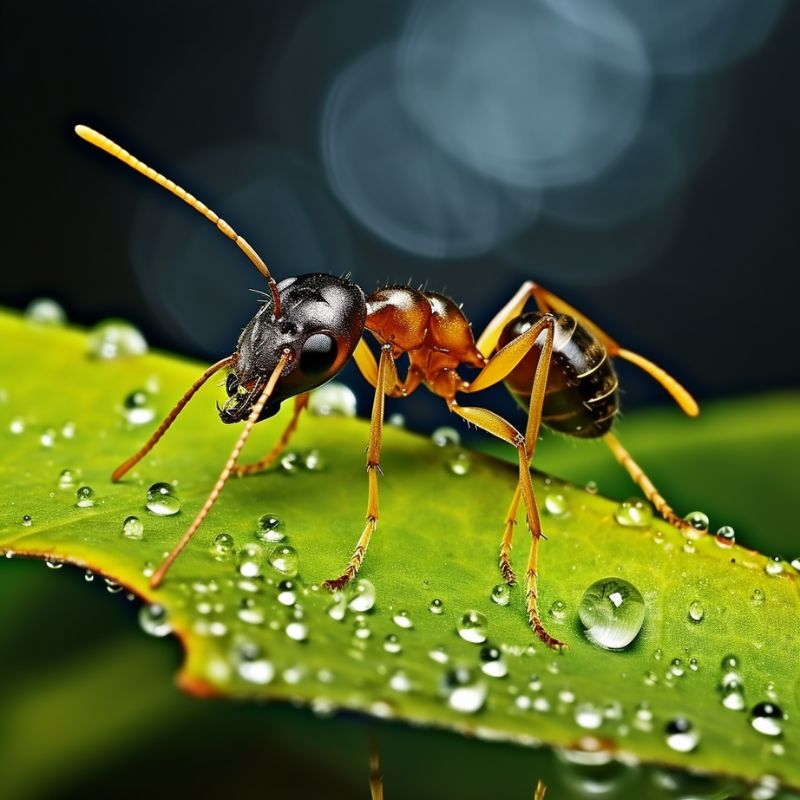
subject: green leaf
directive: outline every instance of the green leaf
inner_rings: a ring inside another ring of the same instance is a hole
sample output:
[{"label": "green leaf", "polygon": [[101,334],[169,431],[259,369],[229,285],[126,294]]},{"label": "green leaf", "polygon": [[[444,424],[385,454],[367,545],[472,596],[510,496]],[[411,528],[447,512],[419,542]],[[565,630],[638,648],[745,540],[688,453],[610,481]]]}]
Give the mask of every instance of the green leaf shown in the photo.
[{"label": "green leaf", "polygon": [[[36,327],[10,316],[0,318],[6,400],[0,406],[0,432],[6,456],[1,466],[5,501],[0,516],[0,547],[16,554],[46,556],[98,570],[163,608],[188,653],[178,680],[193,693],[302,701],[321,711],[344,708],[523,743],[543,742],[570,748],[589,746],[587,736],[599,737],[604,747],[645,760],[753,779],[767,772],[800,786],[796,654],[800,640],[796,572],[787,564],[780,575],[766,574],[767,558],[747,549],[721,549],[710,536],[687,544],[679,533],[659,521],[638,530],[615,522],[616,503],[538,474],[534,483],[541,504],[566,504],[564,514],[543,513],[547,540],[541,548],[541,603],[549,630],[571,645],[561,656],[542,647],[527,628],[520,586],[505,607],[490,601],[503,516],[514,485],[514,467],[484,455],[471,453],[469,473],[457,477],[448,466],[454,451],[389,426],[384,439],[380,524],[361,574],[376,586],[377,602],[362,618],[351,610],[340,621],[328,615],[332,599],[317,583],[340,572],[360,532],[366,498],[363,458],[368,426],[358,419],[304,418],[291,449],[301,452],[317,448],[325,469],[276,470],[230,483],[217,506],[158,591],[149,589],[145,565],[158,563],[200,507],[238,432],[219,424],[212,406],[219,390],[204,389],[159,446],[122,485],[109,482],[110,471],[141,444],[150,426],[131,428],[119,410],[126,395],[156,380],[161,384],[155,402],[161,416],[199,372],[199,367],[159,355],[99,362],[88,358],[83,333]],[[603,651],[588,641],[576,616],[581,597],[591,582],[608,577],[624,578],[640,590],[646,606],[644,626],[632,645],[622,652]],[[279,603],[277,583],[285,579],[267,560],[271,547],[256,540],[257,520],[266,513],[279,517],[300,564],[294,608]],[[457,635],[460,618],[471,609],[487,616],[488,643],[501,649],[509,672],[502,679],[482,674],[481,647]],[[240,551],[246,544],[261,546],[261,577],[247,580],[237,570],[237,559],[215,560],[210,547],[220,532],[230,533]],[[448,702],[447,673],[465,666],[486,697],[479,711],[464,714]],[[773,693],[786,716],[781,737],[767,737],[751,728],[748,709]],[[722,657],[736,655],[748,711],[724,709],[719,689]],[[162,518],[144,509],[147,487],[158,481],[176,482],[182,513]],[[665,725],[676,716],[689,718],[700,738],[693,752],[680,753],[666,745]],[[285,413],[258,426],[249,450],[256,457],[269,448],[286,422]],[[94,490],[94,507],[75,508],[75,488],[59,488],[59,475],[67,468]],[[133,513],[145,523],[143,540],[122,537],[122,521]],[[523,567],[528,542],[518,531],[517,567]],[[704,610],[700,623],[689,620],[689,605],[696,600]],[[546,613],[557,600],[566,609],[563,622]],[[446,665],[429,656],[439,646],[448,657]],[[442,614],[428,611],[434,598],[442,601]],[[693,489],[702,501],[703,481],[693,480]],[[74,423],[74,437],[61,433],[66,422]],[[763,591],[764,603],[753,603],[754,590]],[[404,611],[413,628],[399,626]]]}]

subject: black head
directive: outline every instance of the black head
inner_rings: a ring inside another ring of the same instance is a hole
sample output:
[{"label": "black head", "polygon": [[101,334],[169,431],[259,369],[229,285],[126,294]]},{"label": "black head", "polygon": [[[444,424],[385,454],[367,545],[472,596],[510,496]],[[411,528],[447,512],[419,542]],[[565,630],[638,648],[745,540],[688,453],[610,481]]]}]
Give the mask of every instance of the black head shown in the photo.
[{"label": "black head", "polygon": [[365,297],[361,289],[347,279],[324,274],[307,274],[284,280],[278,284],[281,314],[275,319],[272,301],[265,302],[243,331],[238,341],[233,364],[227,378],[226,389],[229,399],[219,411],[222,422],[231,423],[245,419],[284,352],[289,352],[289,360],[259,420],[275,415],[283,400],[318,387],[334,377],[350,358],[363,332],[366,315]]}]

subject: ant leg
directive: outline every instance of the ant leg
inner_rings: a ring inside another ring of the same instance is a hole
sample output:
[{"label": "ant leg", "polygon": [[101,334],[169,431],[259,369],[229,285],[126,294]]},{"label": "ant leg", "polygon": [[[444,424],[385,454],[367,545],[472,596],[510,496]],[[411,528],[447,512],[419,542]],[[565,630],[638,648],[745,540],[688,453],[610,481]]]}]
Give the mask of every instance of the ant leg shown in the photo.
[{"label": "ant leg", "polygon": [[176,545],[152,576],[150,583],[151,588],[156,589],[161,585],[167,572],[172,564],[191,539],[206,517],[218,498],[224,486],[231,474],[242,449],[279,379],[281,374],[289,359],[290,351],[286,350],[281,356],[276,366],[252,408],[246,421],[245,426],[213,488],[201,509]]},{"label": "ant leg", "polygon": [[374,738],[370,743],[370,756],[369,760],[370,768],[370,786],[371,800],[383,800],[384,796],[383,789],[383,777],[380,771],[379,755],[377,742]]},{"label": "ant leg", "polygon": [[369,487],[366,518],[366,522],[353,553],[343,573],[337,578],[324,581],[323,586],[332,591],[341,589],[355,577],[363,561],[372,535],[376,529],[379,515],[378,500],[378,475],[380,471],[380,455],[385,395],[398,384],[399,380],[391,351],[391,344],[382,346],[377,372],[376,387],[371,417],[369,439],[367,450],[367,471]]},{"label": "ant leg", "polygon": [[297,427],[300,415],[308,405],[309,399],[309,393],[303,393],[295,397],[292,417],[283,432],[280,438],[271,451],[256,462],[235,467],[233,474],[238,477],[252,474],[266,470],[278,458],[289,443]]},{"label": "ant leg", "polygon": [[233,357],[228,357],[217,362],[206,370],[188,389],[139,451],[124,462],[112,473],[112,481],[117,482],[135,465],[150,452],[170,427],[180,413],[194,395],[216,372],[233,363]]},{"label": "ant leg", "polygon": [[690,523],[678,516],[641,468],[634,460],[627,450],[613,434],[607,432],[603,438],[617,460],[627,471],[635,483],[640,487],[648,501],[653,505],[665,521],[683,532],[693,529]]}]

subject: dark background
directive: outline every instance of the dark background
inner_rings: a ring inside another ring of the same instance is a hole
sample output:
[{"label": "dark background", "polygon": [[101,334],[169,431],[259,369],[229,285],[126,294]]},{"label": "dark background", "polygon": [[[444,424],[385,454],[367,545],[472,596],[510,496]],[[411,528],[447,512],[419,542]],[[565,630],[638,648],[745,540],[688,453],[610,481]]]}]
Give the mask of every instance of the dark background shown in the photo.
[{"label": "dark background", "polygon": [[[4,4],[3,66],[6,88],[3,139],[5,197],[2,301],[19,308],[42,294],[60,301],[71,320],[86,325],[114,314],[138,324],[151,344],[209,361],[231,351],[239,330],[257,306],[247,287],[259,287],[259,278],[234,247],[182,203],[73,136],[72,127],[79,121],[96,127],[186,187],[232,223],[261,252],[278,278],[307,271],[348,271],[367,292],[386,280],[421,282],[454,295],[479,331],[524,278],[535,278],[586,311],[621,341],[647,354],[680,377],[702,400],[796,385],[799,371],[794,345],[798,280],[796,268],[800,110],[794,96],[800,9],[789,5],[762,44],[736,63],[680,75],[655,74],[648,99],[648,123],[678,139],[684,156],[681,177],[661,197],[616,224],[563,225],[541,217],[480,251],[441,259],[399,248],[360,224],[331,190],[323,163],[320,131],[326,95],[340,72],[376,44],[393,40],[402,32],[412,4],[343,2],[140,4],[77,2],[43,9],[31,4]],[[601,210],[606,200],[657,182],[661,163],[656,157],[637,164],[633,188],[628,178],[588,181]],[[626,408],[667,401],[661,390],[631,368],[623,367]],[[395,405],[417,429],[427,430],[437,420],[438,402],[429,397]],[[410,185],[426,197],[431,186],[418,162],[409,162]],[[727,25],[752,25],[740,6],[729,3]],[[364,384],[351,366],[343,378],[355,388]],[[499,391],[490,402],[508,412],[511,404]]]}]

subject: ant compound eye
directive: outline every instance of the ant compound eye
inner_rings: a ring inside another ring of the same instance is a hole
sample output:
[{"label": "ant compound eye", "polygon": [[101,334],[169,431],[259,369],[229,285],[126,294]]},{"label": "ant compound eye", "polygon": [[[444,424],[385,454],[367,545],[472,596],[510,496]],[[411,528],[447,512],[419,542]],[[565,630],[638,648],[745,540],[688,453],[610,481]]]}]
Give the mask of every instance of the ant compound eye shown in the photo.
[{"label": "ant compound eye", "polygon": [[228,374],[226,381],[226,391],[229,396],[231,396],[236,393],[239,383],[238,377],[232,372]]},{"label": "ant compound eye", "polygon": [[327,373],[336,360],[338,353],[338,348],[334,339],[329,335],[320,333],[309,336],[304,343],[300,357],[299,368],[303,374],[311,376]]}]

